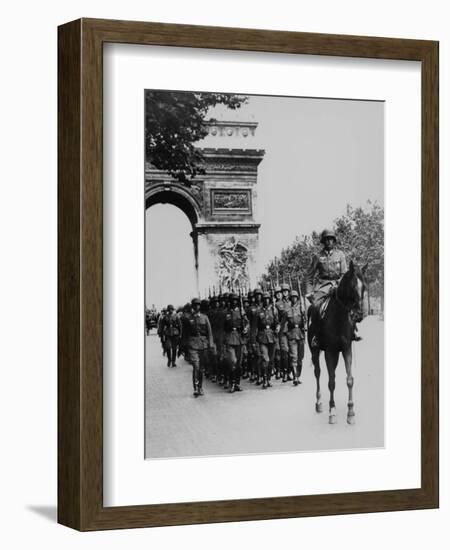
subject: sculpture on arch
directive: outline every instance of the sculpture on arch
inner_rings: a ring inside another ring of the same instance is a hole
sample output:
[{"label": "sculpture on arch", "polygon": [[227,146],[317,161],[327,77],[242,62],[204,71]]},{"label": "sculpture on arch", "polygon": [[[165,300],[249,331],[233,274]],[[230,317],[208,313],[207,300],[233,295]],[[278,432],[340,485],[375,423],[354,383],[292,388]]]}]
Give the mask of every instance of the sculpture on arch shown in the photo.
[{"label": "sculpture on arch", "polygon": [[222,289],[234,289],[247,287],[249,283],[248,268],[248,250],[246,246],[240,242],[234,237],[232,237],[222,243],[218,250],[218,256],[217,269],[219,284]]}]

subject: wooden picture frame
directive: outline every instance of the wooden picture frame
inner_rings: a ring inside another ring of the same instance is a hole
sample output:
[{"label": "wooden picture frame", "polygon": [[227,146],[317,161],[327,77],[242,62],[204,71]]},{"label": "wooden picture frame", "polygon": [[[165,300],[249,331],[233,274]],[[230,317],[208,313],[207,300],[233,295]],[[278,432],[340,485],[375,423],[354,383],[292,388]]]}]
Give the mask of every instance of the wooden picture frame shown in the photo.
[{"label": "wooden picture frame", "polygon": [[[82,19],[59,26],[58,34],[58,303],[58,522],[82,531],[219,522],[434,508],[438,506],[438,257],[438,43],[432,41],[333,35],[91,19]],[[103,506],[103,449],[102,330],[103,324],[102,271],[102,47],[107,42],[266,52],[416,61],[421,62],[422,94],[422,254],[421,463],[421,487],[416,489],[218,501],[111,507]]]}]

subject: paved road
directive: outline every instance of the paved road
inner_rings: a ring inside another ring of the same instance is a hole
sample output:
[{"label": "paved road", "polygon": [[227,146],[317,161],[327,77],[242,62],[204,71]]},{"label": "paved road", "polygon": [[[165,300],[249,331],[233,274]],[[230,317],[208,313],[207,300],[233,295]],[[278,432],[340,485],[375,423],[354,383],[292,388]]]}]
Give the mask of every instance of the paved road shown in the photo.
[{"label": "paved road", "polygon": [[315,412],[315,379],[309,353],[305,356],[301,385],[296,387],[289,383],[273,380],[273,387],[265,390],[246,381],[242,383],[243,392],[230,394],[221,387],[208,381],[204,383],[205,396],[195,399],[192,394],[192,367],[180,358],[178,368],[168,368],[157,336],[151,332],[146,341],[146,458],[159,458],[285,452],[338,449],[382,447],[384,443],[384,390],[383,339],[384,323],[376,317],[368,317],[360,324],[360,334],[364,337],[363,341],[355,344],[354,387],[355,425],[349,426],[346,421],[347,403],[347,390],[344,365],[341,359],[337,369],[335,398],[337,410],[337,425],[328,425],[328,377],[323,357],[321,382],[324,411],[321,415]]}]

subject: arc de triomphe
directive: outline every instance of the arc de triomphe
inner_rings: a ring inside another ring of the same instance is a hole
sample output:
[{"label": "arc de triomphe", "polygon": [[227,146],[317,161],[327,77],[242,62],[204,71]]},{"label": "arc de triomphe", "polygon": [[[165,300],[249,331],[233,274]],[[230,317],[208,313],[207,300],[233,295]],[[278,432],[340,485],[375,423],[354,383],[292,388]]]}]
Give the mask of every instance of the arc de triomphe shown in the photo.
[{"label": "arc de triomphe", "polygon": [[156,169],[148,162],[145,168],[145,191],[146,209],[157,203],[170,203],[180,208],[187,216],[191,223],[198,291],[203,295],[210,289],[221,289],[255,286],[258,261],[258,234],[260,225],[257,221],[257,183],[258,167],[263,158],[265,150],[253,147],[258,123],[251,120],[247,121],[233,120],[232,112],[227,108],[220,117],[204,121],[209,134],[198,144],[205,160],[205,174],[196,177],[190,187],[182,184],[172,178],[166,173]]}]

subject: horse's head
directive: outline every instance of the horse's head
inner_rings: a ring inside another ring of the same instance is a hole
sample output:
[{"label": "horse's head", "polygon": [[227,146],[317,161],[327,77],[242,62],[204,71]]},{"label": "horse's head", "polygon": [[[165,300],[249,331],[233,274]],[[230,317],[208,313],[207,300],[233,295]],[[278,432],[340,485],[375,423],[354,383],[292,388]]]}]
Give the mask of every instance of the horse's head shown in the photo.
[{"label": "horse's head", "polygon": [[366,282],[365,273],[367,269],[367,264],[361,268],[352,261],[350,261],[349,268],[340,281],[336,294],[338,298],[348,310],[353,320],[359,323],[363,318],[363,301],[366,288]]}]

